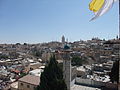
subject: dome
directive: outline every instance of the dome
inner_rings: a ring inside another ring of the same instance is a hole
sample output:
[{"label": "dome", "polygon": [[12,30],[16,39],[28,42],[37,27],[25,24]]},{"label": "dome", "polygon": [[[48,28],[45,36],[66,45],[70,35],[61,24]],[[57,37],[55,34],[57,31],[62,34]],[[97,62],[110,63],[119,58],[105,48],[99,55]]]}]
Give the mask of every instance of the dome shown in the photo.
[{"label": "dome", "polygon": [[65,45],[64,48],[66,50],[71,48],[67,45]]}]

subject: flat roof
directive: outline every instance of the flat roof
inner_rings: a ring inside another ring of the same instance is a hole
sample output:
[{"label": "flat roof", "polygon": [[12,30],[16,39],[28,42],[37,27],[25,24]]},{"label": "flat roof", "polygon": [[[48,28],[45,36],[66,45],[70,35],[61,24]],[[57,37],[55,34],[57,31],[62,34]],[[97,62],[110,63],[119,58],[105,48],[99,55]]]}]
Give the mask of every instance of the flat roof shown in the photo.
[{"label": "flat roof", "polygon": [[74,84],[71,88],[71,90],[102,90],[98,88],[85,86]]},{"label": "flat roof", "polygon": [[27,83],[34,85],[39,85],[40,81],[40,77],[38,76],[31,75],[27,75],[19,79],[19,81]]},{"label": "flat roof", "polygon": [[18,82],[15,82],[11,84],[11,87],[14,88],[18,89]]},{"label": "flat roof", "polygon": [[40,73],[44,71],[41,69],[35,69],[29,72],[30,75],[40,76],[42,74]]}]

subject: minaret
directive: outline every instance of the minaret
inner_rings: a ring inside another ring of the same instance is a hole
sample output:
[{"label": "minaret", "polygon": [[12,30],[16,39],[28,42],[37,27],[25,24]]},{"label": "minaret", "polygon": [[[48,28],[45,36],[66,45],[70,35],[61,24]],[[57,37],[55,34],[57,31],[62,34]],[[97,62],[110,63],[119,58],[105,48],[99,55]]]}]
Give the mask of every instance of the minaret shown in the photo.
[{"label": "minaret", "polygon": [[63,60],[63,76],[65,80],[65,82],[67,86],[67,90],[70,90],[71,86],[71,61],[70,52],[72,51],[70,51],[68,46],[66,46],[68,45],[64,46],[64,49],[62,54]]},{"label": "minaret", "polygon": [[62,43],[65,43],[65,38],[63,34],[62,39]]}]

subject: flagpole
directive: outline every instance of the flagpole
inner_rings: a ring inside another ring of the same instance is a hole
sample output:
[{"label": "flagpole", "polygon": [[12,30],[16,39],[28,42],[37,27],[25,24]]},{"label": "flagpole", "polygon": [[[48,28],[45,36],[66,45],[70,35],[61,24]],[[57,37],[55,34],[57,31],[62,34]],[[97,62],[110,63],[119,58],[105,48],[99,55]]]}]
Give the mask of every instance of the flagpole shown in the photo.
[{"label": "flagpole", "polygon": [[120,39],[120,0],[119,1],[119,36],[118,34],[119,37],[119,41]]},{"label": "flagpole", "polygon": [[[119,80],[118,85],[118,90],[120,90],[120,59],[119,61],[120,55],[120,46],[119,48],[118,56],[119,64],[119,72],[118,70],[119,74],[119,79],[118,82]],[[118,38],[120,41],[120,0],[119,1],[119,33],[118,31],[119,35],[118,33],[119,38]],[[118,40],[118,44],[120,44],[119,42]]]},{"label": "flagpole", "polygon": [[[118,56],[119,60],[118,58],[119,62],[119,72],[118,70],[119,74],[119,79],[118,82],[119,80],[118,85],[118,90],[120,90],[120,59],[119,61],[120,57],[120,46],[119,48]],[[118,34],[119,37],[119,41],[120,39],[120,0],[119,1],[119,36]],[[119,42],[118,40],[118,44],[120,44]]]}]

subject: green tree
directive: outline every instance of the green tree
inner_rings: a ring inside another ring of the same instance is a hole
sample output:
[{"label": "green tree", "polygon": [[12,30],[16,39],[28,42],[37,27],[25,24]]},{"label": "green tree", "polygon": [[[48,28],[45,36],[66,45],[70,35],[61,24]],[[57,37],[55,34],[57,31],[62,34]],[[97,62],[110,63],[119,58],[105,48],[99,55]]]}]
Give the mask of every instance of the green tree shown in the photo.
[{"label": "green tree", "polygon": [[0,55],[0,59],[8,59],[8,56],[6,55]]},{"label": "green tree", "polygon": [[118,84],[119,80],[119,61],[118,61],[114,62],[114,63],[110,73],[110,79],[112,83],[117,82]]},{"label": "green tree", "polygon": [[72,66],[80,66],[84,63],[82,62],[85,62],[85,60],[77,56],[76,56],[72,57],[72,58],[71,62]]},{"label": "green tree", "polygon": [[40,55],[42,55],[40,51],[36,51],[35,54],[35,56],[40,57],[42,56]]},{"label": "green tree", "polygon": [[54,54],[52,57],[51,55],[50,61],[46,67],[45,67],[44,71],[41,75],[40,82],[40,84],[37,88],[37,90],[67,90],[67,87],[63,78],[63,74],[62,69],[58,66],[58,62],[56,60]]}]

